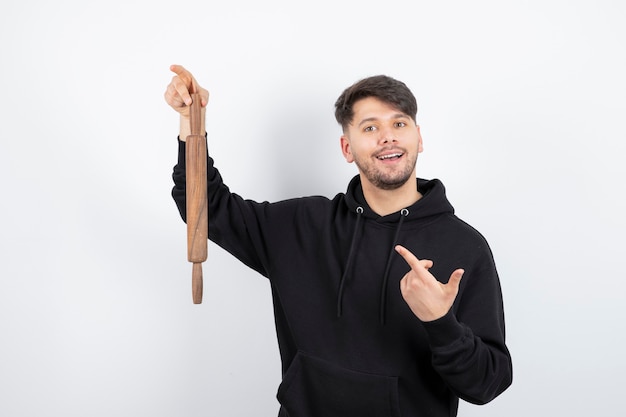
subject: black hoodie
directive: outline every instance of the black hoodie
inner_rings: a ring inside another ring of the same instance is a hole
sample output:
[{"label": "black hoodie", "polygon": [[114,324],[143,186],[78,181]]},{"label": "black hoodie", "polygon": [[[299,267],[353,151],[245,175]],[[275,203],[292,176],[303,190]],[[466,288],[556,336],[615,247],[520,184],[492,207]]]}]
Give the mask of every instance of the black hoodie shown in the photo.
[{"label": "black hoodie", "polygon": [[[505,343],[505,329],[501,289],[492,254],[485,239],[473,228],[455,216],[440,180],[418,180],[418,189],[424,196],[413,205],[395,214],[380,217],[370,209],[365,201],[358,175],[351,181],[346,194],[340,193],[332,199],[321,197],[304,197],[273,203],[246,200],[230,192],[209,157],[208,161],[209,239],[267,278],[271,285],[283,376],[277,396],[281,406],[279,416],[300,417],[448,417],[456,415],[459,397],[471,403],[484,404],[503,392],[512,382],[511,358]],[[456,300],[448,315],[431,322],[422,322],[413,314],[400,293],[399,282],[411,268],[393,249],[396,243],[403,245],[420,259],[430,259],[435,263],[429,272],[445,283],[457,267],[465,270]],[[185,188],[185,144],[179,141],[179,157],[173,173],[174,185],[172,193],[182,217],[186,217]]]}]

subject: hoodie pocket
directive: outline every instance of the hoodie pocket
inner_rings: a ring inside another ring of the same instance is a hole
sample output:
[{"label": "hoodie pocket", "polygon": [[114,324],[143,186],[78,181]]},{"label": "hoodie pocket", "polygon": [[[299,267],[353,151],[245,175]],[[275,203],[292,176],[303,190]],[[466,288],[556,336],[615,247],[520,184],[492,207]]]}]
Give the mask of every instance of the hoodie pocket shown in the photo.
[{"label": "hoodie pocket", "polygon": [[397,377],[377,375],[354,371],[343,368],[321,359],[298,352],[278,389],[277,398],[290,417],[399,417]]}]

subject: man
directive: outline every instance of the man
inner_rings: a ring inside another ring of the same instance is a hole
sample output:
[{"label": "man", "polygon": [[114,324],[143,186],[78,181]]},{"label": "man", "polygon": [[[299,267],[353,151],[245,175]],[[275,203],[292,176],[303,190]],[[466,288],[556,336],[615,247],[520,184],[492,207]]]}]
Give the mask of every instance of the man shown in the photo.
[{"label": "man", "polygon": [[[272,203],[256,203],[231,194],[209,156],[208,160],[209,238],[268,279],[271,285],[283,375],[277,394],[281,417],[318,417],[455,416],[459,397],[474,404],[486,404],[512,384],[512,360],[506,347],[503,308],[499,279],[487,241],[475,230],[455,216],[441,181],[416,179],[416,162],[423,143],[416,120],[417,103],[405,84],[384,75],[363,79],[345,90],[336,102],[336,119],[342,125],[341,148],[347,163],[355,162],[359,173],[350,183],[346,192],[331,198],[307,197]],[[173,174],[175,184],[172,193],[181,214],[185,220],[185,139],[189,133],[190,90],[201,93],[203,109],[208,101],[208,91],[200,87],[190,72],[179,66],[172,66],[173,78],[165,93],[166,102],[180,114],[179,158]]]}]

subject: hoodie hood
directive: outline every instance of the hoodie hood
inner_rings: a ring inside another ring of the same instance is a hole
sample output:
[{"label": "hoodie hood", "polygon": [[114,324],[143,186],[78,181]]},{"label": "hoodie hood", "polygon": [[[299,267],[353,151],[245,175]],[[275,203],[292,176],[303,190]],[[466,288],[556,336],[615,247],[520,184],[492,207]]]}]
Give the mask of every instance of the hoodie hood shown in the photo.
[{"label": "hoodie hood", "polygon": [[[414,221],[445,213],[454,214],[454,208],[447,199],[443,183],[437,179],[428,180],[417,178],[418,190],[423,196],[420,200],[406,208],[409,212],[406,221]],[[399,221],[399,216],[400,212],[390,214],[385,216],[381,216],[371,210],[364,197],[360,176],[356,175],[350,182],[346,194],[346,202],[351,212],[355,212],[359,206],[363,208],[363,217],[386,223],[394,223]]]},{"label": "hoodie hood", "polygon": [[337,294],[337,316],[341,318],[345,283],[352,270],[356,244],[360,236],[363,219],[369,219],[382,223],[396,224],[393,242],[389,249],[380,292],[380,323],[385,324],[387,292],[389,273],[399,236],[404,222],[418,222],[438,215],[454,213],[454,209],[445,196],[445,189],[441,181],[417,179],[418,189],[422,195],[422,198],[410,206],[402,209],[398,212],[383,216],[379,215],[371,210],[364,197],[360,176],[356,175],[349,184],[346,196],[346,202],[350,211],[357,217],[348,256]]}]

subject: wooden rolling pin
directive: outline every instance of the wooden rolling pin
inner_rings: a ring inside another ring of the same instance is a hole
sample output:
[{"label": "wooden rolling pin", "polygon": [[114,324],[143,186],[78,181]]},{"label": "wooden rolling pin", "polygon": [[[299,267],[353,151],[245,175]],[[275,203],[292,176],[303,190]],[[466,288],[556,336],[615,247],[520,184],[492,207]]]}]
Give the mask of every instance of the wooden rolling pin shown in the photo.
[{"label": "wooden rolling pin", "polygon": [[205,136],[201,129],[201,94],[192,94],[192,103],[190,107],[190,123],[191,133],[186,139],[186,199],[187,221],[188,253],[188,261],[193,263],[192,270],[192,295],[194,304],[202,303],[203,285],[202,263],[207,259],[208,232],[207,170],[207,145]]}]

